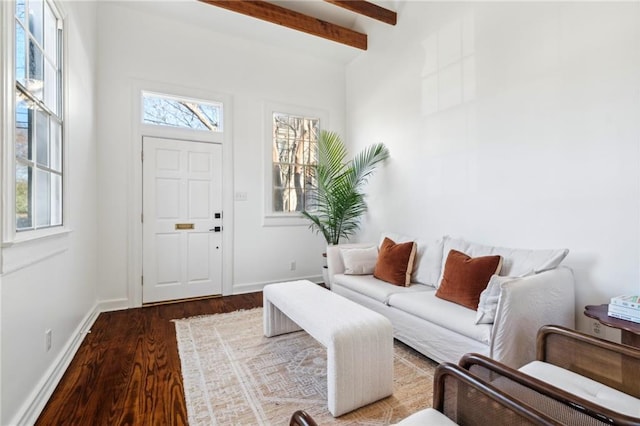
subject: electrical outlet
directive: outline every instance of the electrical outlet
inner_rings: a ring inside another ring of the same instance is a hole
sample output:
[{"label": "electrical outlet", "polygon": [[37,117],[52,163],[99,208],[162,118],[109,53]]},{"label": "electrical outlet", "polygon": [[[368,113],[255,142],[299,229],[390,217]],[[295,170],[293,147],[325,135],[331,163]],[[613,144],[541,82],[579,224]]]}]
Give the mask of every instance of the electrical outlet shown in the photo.
[{"label": "electrical outlet", "polygon": [[592,331],[593,335],[600,337],[604,337],[604,332],[602,324],[598,321],[593,321],[592,324]]},{"label": "electrical outlet", "polygon": [[49,351],[51,349],[52,345],[52,331],[51,329],[47,329],[45,332],[45,347],[46,351]]},{"label": "electrical outlet", "polygon": [[295,271],[296,269],[296,262],[295,260],[290,262],[290,271]]}]

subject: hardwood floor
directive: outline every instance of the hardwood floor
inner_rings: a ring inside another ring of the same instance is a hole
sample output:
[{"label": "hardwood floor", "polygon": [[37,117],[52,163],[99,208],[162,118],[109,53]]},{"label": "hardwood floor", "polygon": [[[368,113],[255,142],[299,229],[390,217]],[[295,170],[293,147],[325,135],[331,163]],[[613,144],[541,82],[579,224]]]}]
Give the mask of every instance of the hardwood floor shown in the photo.
[{"label": "hardwood floor", "polygon": [[262,306],[262,292],[250,294],[169,304],[100,314],[93,327],[91,333],[87,335],[72,362],[39,418],[36,425],[187,425],[187,416],[174,326],[171,320],[199,315],[228,312]]}]

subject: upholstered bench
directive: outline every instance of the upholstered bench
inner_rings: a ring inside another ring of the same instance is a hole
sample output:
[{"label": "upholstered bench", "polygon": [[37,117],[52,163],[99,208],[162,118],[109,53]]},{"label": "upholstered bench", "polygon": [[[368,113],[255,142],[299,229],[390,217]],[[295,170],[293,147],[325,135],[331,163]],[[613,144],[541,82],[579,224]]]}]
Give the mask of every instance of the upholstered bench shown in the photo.
[{"label": "upholstered bench", "polygon": [[328,408],[332,415],[336,417],[393,394],[393,332],[391,322],[382,315],[372,311],[321,287],[309,281],[293,281],[268,285],[263,289],[264,309],[264,335],[270,337],[303,329],[327,349],[327,386]]}]

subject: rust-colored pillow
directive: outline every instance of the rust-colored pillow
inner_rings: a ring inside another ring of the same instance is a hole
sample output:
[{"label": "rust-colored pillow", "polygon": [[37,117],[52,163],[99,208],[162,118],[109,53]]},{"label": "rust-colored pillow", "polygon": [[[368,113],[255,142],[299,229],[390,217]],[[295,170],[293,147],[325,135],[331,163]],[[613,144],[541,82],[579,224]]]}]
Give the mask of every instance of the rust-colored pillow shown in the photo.
[{"label": "rust-colored pillow", "polygon": [[409,242],[397,244],[389,238],[385,238],[380,247],[376,264],[374,271],[374,277],[398,286],[409,286],[416,252],[416,246],[415,242]]},{"label": "rust-colored pillow", "polygon": [[446,260],[444,272],[442,280],[436,294],[437,297],[453,302],[474,310],[477,310],[480,295],[487,286],[492,275],[499,274],[502,264],[502,259],[500,255],[487,256],[472,258],[464,253],[451,249]]}]

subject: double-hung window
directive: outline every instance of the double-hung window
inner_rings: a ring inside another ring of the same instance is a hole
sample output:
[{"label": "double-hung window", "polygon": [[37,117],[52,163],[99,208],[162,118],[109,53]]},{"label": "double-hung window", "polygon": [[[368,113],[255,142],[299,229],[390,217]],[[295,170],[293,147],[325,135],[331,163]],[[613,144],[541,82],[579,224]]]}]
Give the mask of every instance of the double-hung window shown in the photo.
[{"label": "double-hung window", "polygon": [[62,67],[63,63],[62,34],[63,29],[61,17],[53,4],[47,0],[16,0],[15,5],[14,71],[15,77],[15,131],[14,135],[15,171],[15,228],[17,232],[41,229],[63,225],[63,106]]},{"label": "double-hung window", "polygon": [[308,226],[309,222],[302,216],[301,212],[314,210],[315,193],[317,185],[315,171],[317,159],[318,139],[321,128],[328,126],[328,112],[320,109],[275,103],[265,103],[264,117],[265,131],[265,213],[263,225],[268,226]]},{"label": "double-hung window", "polygon": [[315,175],[314,170],[316,163],[320,118],[277,112],[273,112],[272,117],[272,128],[273,132],[272,145],[272,213],[293,213],[309,209],[315,186]]}]

